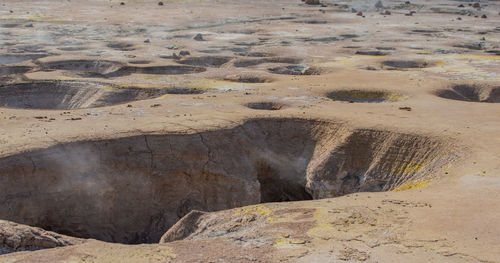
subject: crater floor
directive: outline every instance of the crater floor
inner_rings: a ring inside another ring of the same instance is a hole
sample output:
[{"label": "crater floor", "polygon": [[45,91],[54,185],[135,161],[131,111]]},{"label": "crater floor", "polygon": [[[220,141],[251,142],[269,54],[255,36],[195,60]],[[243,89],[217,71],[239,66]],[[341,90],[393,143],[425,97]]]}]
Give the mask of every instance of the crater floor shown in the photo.
[{"label": "crater floor", "polygon": [[227,0],[108,1],[4,0],[0,6],[0,262],[500,262],[500,194],[500,3],[496,1],[344,1],[259,1]]}]

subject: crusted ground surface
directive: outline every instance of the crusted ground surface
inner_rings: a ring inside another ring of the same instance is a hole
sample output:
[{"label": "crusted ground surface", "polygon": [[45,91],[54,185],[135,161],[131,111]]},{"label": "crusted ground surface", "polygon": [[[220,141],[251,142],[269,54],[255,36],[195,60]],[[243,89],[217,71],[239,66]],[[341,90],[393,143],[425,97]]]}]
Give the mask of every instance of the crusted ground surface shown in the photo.
[{"label": "crusted ground surface", "polygon": [[5,1],[0,6],[0,227],[0,262],[499,262],[500,174],[500,13],[499,1],[464,2],[458,1],[323,1],[317,6],[289,0],[267,1],[151,1]]}]

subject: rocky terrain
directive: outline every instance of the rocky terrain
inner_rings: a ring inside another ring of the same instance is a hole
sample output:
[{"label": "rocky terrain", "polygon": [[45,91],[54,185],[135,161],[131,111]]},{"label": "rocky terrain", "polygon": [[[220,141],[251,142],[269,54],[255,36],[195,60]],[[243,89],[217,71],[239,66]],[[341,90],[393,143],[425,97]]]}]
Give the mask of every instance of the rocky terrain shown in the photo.
[{"label": "rocky terrain", "polygon": [[500,123],[500,1],[368,1],[312,1],[144,0],[114,1],[4,0],[0,4],[0,262],[500,262]]}]

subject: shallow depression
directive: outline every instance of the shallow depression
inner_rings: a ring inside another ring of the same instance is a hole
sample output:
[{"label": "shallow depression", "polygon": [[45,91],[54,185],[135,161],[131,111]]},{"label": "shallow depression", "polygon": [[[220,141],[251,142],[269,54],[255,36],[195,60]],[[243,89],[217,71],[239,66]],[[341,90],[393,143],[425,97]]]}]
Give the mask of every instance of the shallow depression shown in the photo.
[{"label": "shallow depression", "polygon": [[274,102],[250,102],[252,103],[247,103],[245,106],[251,109],[260,110],[279,110],[285,107],[285,105],[280,103]]},{"label": "shallow depression", "polygon": [[130,87],[123,88],[104,83],[94,82],[72,81],[38,81],[34,82],[27,82],[4,85],[0,85],[0,106],[4,107],[28,109],[73,109],[90,108],[114,105],[134,101],[154,98],[167,94],[183,94],[202,93],[202,90],[194,89],[174,88],[154,89]]},{"label": "shallow depression", "polygon": [[314,67],[307,66],[301,65],[289,65],[291,66],[286,66],[276,67],[268,69],[271,73],[279,74],[292,75],[319,75],[322,73],[321,69]]},{"label": "shallow depression", "polygon": [[436,95],[443,98],[455,100],[475,102],[479,102],[500,103],[500,86],[496,87],[486,85],[472,84],[460,84],[458,85],[454,85],[449,89],[445,89],[437,91]]},{"label": "shallow depression", "polygon": [[404,99],[404,96],[400,94],[383,91],[375,91],[353,90],[337,90],[339,91],[334,91],[327,93],[327,97],[335,101],[342,101],[362,103],[371,103],[392,102],[399,101]]},{"label": "shallow depression", "polygon": [[424,68],[434,66],[434,63],[423,60],[388,60],[382,62],[382,65],[388,68],[389,69],[405,69]]},{"label": "shallow depression", "polygon": [[83,73],[87,75],[105,75],[109,73],[113,72],[119,69],[123,66],[123,63],[118,62],[114,61],[102,60],[63,60],[61,61],[53,61],[49,62],[41,63],[42,68],[45,70],[64,70],[78,72]]}]

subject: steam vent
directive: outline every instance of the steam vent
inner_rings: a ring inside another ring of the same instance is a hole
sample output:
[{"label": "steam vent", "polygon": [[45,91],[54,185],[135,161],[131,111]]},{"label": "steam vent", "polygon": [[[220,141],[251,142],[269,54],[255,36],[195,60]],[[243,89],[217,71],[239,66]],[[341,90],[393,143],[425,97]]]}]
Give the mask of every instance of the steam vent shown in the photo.
[{"label": "steam vent", "polygon": [[500,263],[500,1],[416,0],[257,0],[253,1],[235,0],[1,0],[0,5],[0,263],[39,262],[45,263],[232,262],[340,263],[344,262],[387,263],[393,262]]}]

